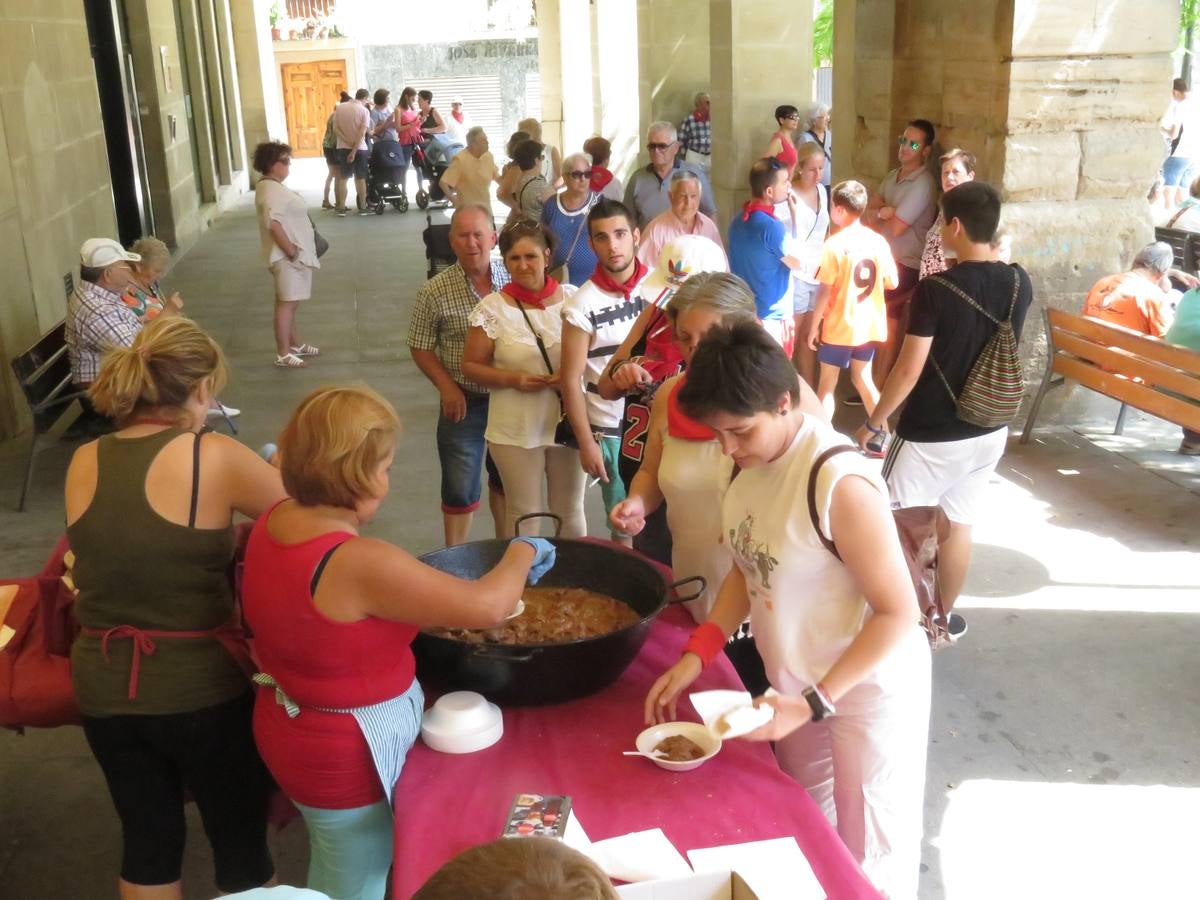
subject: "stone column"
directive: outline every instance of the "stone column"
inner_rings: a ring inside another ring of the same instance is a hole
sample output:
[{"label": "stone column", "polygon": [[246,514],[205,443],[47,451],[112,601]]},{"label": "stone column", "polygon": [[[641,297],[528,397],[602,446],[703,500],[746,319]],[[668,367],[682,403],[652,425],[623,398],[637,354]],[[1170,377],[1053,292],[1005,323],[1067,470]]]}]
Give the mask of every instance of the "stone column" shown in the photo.
[{"label": "stone column", "polygon": [[640,112],[643,135],[646,124],[658,120],[667,120],[677,124],[692,110],[695,93],[710,90],[710,0],[637,0],[638,44],[640,68],[639,86]]},{"label": "stone column", "polygon": [[875,190],[883,175],[893,166],[896,155],[892,142],[892,95],[896,10],[893,0],[842,0],[835,5],[833,96],[833,182],[855,177]]},{"label": "stone column", "polygon": [[[589,0],[559,0],[559,42],[562,76],[562,134],[559,146],[564,155],[581,148],[583,141],[595,131],[595,97],[594,90],[595,65],[593,60],[592,19]],[[613,6],[623,6],[623,0],[613,0]],[[606,4],[604,15],[610,15]]]},{"label": "stone column", "polygon": [[[563,140],[563,71],[560,26],[560,0],[539,0],[537,6],[538,60],[541,94],[541,118],[545,140],[560,146]],[[505,142],[509,136],[505,135],[500,139]]]},{"label": "stone column", "polygon": [[813,22],[811,4],[786,4],[773,0],[711,0],[710,12],[713,149],[712,178],[721,227],[749,195],[747,180],[749,168],[763,153],[775,128],[774,108],[786,102],[803,108],[811,99],[813,78],[811,56]]},{"label": "stone column", "polygon": [[602,9],[595,7],[594,34],[594,90],[596,99],[592,126],[579,141],[564,147],[564,154],[581,149],[582,142],[593,133],[599,133],[613,144],[611,164],[616,175],[625,181],[639,154],[641,126],[639,107],[630,101],[639,91],[640,68],[639,47],[631,37],[638,33],[638,0],[606,0]]},{"label": "stone column", "polygon": [[270,0],[253,0],[253,2],[232,2],[230,6],[234,48],[238,63],[238,87],[242,110],[245,143],[250,149],[274,136],[286,137],[286,121],[280,100],[282,93],[269,30],[269,17]]},{"label": "stone column", "polygon": [[1169,102],[1178,19],[1178,3],[1099,3],[1096,16],[1080,16],[1078,9],[1016,0],[1011,28],[1011,62],[1006,64],[1007,83],[1003,98],[1004,122],[999,149],[990,156],[1003,159],[1003,174],[989,173],[1006,195],[1005,217],[1014,237],[1014,254],[1033,274],[1039,301],[1057,307],[1078,310],[1088,289],[1100,276],[1127,268],[1138,249],[1154,237],[1146,198],[1166,150],[1156,124]]}]

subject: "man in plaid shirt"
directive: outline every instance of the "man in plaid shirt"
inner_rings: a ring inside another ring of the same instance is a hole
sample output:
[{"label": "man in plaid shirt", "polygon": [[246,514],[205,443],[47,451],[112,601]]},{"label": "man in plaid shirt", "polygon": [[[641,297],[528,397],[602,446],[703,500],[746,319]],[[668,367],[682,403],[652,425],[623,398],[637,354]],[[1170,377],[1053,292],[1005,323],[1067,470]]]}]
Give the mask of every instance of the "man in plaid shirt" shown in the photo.
[{"label": "man in plaid shirt", "polygon": [[[477,203],[458,207],[451,220],[450,242],[457,262],[428,281],[418,293],[410,322],[407,342],[415,364],[440,392],[441,406],[437,429],[437,442],[442,471],[441,493],[445,543],[448,547],[465,542],[475,511],[479,506],[486,449],[485,434],[488,411],[488,389],[465,378],[461,366],[470,313],[483,297],[498,290],[511,279],[502,262],[490,255],[498,240],[490,209]],[[490,503],[499,538],[504,517],[504,500],[498,476],[488,459]]]},{"label": "man in plaid shirt", "polygon": [[69,300],[66,319],[66,339],[73,382],[84,388],[97,378],[103,352],[113,347],[129,347],[142,326],[142,320],[120,298],[130,286],[133,273],[128,263],[141,261],[140,255],[127,252],[116,240],[94,237],[83,244],[80,251],[80,279]]},{"label": "man in plaid shirt", "polygon": [[694,109],[682,122],[678,130],[678,137],[685,161],[701,166],[706,171],[710,168],[712,145],[710,110],[710,98],[707,93],[701,92],[694,97]]}]

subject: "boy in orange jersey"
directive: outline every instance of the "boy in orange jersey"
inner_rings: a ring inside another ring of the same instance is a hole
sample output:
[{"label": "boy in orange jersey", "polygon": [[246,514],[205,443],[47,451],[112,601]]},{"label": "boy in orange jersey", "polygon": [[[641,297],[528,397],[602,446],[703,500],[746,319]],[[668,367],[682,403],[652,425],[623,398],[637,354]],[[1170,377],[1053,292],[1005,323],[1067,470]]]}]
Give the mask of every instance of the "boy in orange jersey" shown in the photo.
[{"label": "boy in orange jersey", "polygon": [[888,321],[883,291],[896,288],[899,280],[895,261],[886,239],[859,222],[869,198],[868,190],[857,181],[843,181],[831,191],[830,218],[837,231],[826,240],[822,249],[817,277],[820,282],[807,337],[809,348],[817,350],[819,366],[817,394],[831,419],[834,409],[834,392],[841,369],[849,367],[852,381],[869,416],[878,402],[879,394],[872,379],[871,364],[875,351],[874,343],[887,340]]}]

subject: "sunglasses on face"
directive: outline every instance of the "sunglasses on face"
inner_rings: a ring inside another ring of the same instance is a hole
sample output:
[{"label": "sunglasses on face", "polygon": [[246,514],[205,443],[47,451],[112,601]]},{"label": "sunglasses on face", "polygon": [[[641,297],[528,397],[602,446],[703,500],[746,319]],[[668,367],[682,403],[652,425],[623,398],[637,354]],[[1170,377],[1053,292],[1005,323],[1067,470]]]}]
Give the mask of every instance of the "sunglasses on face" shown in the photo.
[{"label": "sunglasses on face", "polygon": [[651,142],[646,145],[646,146],[649,151],[654,152],[667,150],[673,144],[669,143]]},{"label": "sunglasses on face", "polygon": [[923,146],[921,142],[917,141],[912,141],[901,135],[898,139],[898,145],[903,148],[906,144],[912,151],[919,151]]},{"label": "sunglasses on face", "polygon": [[573,171],[569,173],[569,177],[581,180],[590,179],[593,173],[592,170],[587,170],[583,171]]},{"label": "sunglasses on face", "polygon": [[798,121],[801,117],[797,114],[791,114],[783,118],[788,121]]}]

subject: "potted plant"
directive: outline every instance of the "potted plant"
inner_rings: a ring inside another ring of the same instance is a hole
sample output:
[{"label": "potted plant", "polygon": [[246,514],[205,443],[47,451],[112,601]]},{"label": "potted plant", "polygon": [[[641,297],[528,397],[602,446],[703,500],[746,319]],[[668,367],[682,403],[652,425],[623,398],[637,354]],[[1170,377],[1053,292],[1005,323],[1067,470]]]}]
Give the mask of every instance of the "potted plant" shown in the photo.
[{"label": "potted plant", "polygon": [[281,33],[278,26],[278,22],[280,15],[279,4],[276,2],[272,4],[269,13],[269,19],[271,31],[271,37],[273,41],[277,41],[281,39]]}]

